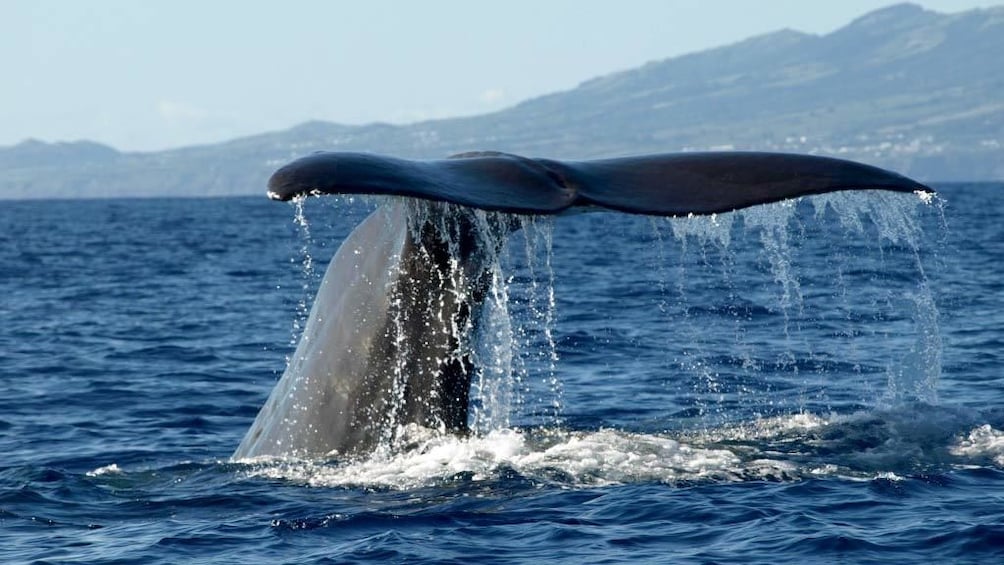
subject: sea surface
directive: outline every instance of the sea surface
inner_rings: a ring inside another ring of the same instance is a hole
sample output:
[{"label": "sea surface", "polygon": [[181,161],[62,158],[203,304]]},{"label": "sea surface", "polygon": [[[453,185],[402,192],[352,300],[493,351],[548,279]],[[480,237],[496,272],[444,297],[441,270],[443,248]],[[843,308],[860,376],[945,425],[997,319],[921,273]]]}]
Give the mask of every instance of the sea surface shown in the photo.
[{"label": "sea surface", "polygon": [[460,439],[417,429],[409,447],[359,460],[231,460],[231,455],[284,368],[325,266],[341,240],[375,203],[326,197],[288,206],[258,198],[3,202],[0,220],[0,563],[523,563],[895,563],[918,562],[995,563],[1004,556],[1004,184],[950,184],[929,204],[914,196],[870,192],[808,199],[705,218],[657,219],[602,212],[525,220],[502,257],[504,297],[486,317],[480,356],[490,368],[479,373],[472,391],[473,436]]}]

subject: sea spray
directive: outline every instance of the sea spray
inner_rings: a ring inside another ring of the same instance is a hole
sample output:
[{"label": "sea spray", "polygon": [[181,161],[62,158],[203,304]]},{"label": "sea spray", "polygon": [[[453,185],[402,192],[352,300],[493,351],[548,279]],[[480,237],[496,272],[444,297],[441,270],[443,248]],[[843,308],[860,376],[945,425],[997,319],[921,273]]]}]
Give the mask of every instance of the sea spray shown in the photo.
[{"label": "sea spray", "polygon": [[[908,351],[898,360],[887,365],[887,384],[883,399],[890,403],[920,401],[933,404],[937,402],[937,386],[941,373],[943,347],[935,299],[926,273],[921,241],[923,235],[918,216],[918,207],[935,208],[939,214],[943,232],[945,228],[943,203],[936,195],[919,192],[916,196],[875,192],[865,198],[849,193],[837,193],[821,195],[812,200],[817,220],[823,219],[827,211],[834,212],[850,237],[872,237],[893,248],[900,248],[902,260],[890,268],[908,272],[912,268],[916,274],[912,286],[890,293],[889,301],[900,311],[910,313],[908,320],[915,338]],[[880,257],[888,258],[888,249],[879,245]],[[909,332],[902,332],[899,336],[908,336]]]},{"label": "sea spray", "polygon": [[556,312],[555,289],[555,275],[552,264],[553,242],[553,218],[524,216],[519,219],[524,244],[525,262],[529,287],[526,294],[528,318],[524,321],[529,325],[524,337],[539,336],[539,344],[525,343],[531,355],[537,359],[537,366],[544,371],[542,378],[546,392],[538,400],[544,410],[545,425],[555,425],[560,423],[562,403],[561,383],[557,376],[557,363],[559,358],[554,337],[554,328]]},{"label": "sea spray", "polygon": [[[831,407],[830,389],[839,388],[840,378],[874,379],[876,369],[854,359],[874,354],[875,340],[887,345],[912,339],[910,348],[878,370],[889,376],[888,391],[908,390],[910,398],[932,399],[940,368],[940,341],[933,298],[925,283],[904,294],[897,280],[890,281],[892,291],[870,288],[867,302],[849,299],[866,275],[870,284],[889,267],[893,278],[924,279],[914,197],[888,194],[873,203],[871,196],[848,193],[809,198],[816,215],[805,223],[807,204],[786,202],[712,216],[649,220],[654,235],[655,283],[660,289],[657,308],[666,319],[666,328],[667,382],[688,383],[699,424],[707,430],[742,416],[744,407],[764,416]],[[562,383],[556,332],[561,274],[553,264],[554,240],[562,219],[510,216],[422,202],[411,213],[435,224],[449,251],[452,272],[462,272],[460,257],[473,245],[490,251],[481,258],[487,283],[479,310],[466,326],[445,328],[459,340],[456,355],[469,355],[472,363],[470,428],[479,435],[528,424],[554,428],[562,423]],[[401,342],[392,395],[399,407],[406,399],[409,346]],[[805,264],[823,260],[835,266],[829,280],[808,277]],[[731,325],[732,340],[711,339],[702,327],[711,322]],[[858,247],[876,248],[881,265],[861,271]],[[457,213],[469,214],[472,230],[458,229],[458,223],[443,220]],[[901,300],[909,300],[912,316],[898,316]],[[904,264],[897,249],[909,248],[912,260]],[[818,339],[832,325],[833,343]],[[397,428],[397,408],[392,408],[387,419]],[[298,219],[304,228],[306,246],[310,246],[309,225]],[[719,303],[708,303],[708,289],[714,289]],[[883,329],[873,322],[887,319],[895,326]],[[783,376],[761,383],[765,371]],[[391,444],[400,432],[389,432],[382,442]],[[843,230],[842,240],[820,235]],[[408,321],[396,318],[392,326],[399,329]],[[499,224],[516,228],[498,232]],[[673,238],[663,237],[666,226]]]},{"label": "sea spray", "polygon": [[[293,221],[299,234],[300,242],[298,252],[299,268],[301,280],[300,296],[298,300],[291,331],[290,346],[295,347],[301,336],[309,314],[313,288],[316,284],[315,280],[316,276],[314,260],[311,248],[314,242],[311,234],[310,225],[305,212],[305,202],[308,196],[298,196],[290,201],[294,211]],[[298,259],[290,258],[291,263]]]},{"label": "sea spray", "polygon": [[[841,378],[871,379],[883,371],[889,376],[888,390],[909,391],[906,397],[932,401],[941,363],[937,313],[920,250],[919,205],[927,203],[911,194],[846,192],[766,205],[725,214],[650,220],[656,248],[659,296],[657,307],[667,320],[667,354],[681,373],[667,379],[689,381],[694,404],[702,415],[702,426],[729,420],[734,402],[750,405],[759,413],[768,414],[812,406],[829,408],[831,390],[838,390]],[[734,325],[733,343],[709,339],[702,326],[712,321]],[[867,366],[861,359],[875,359],[876,347],[896,351],[886,367]],[[787,375],[784,380],[749,386],[765,369]],[[662,225],[668,225],[674,240],[662,238]],[[708,303],[709,297],[727,297],[727,303]]]}]

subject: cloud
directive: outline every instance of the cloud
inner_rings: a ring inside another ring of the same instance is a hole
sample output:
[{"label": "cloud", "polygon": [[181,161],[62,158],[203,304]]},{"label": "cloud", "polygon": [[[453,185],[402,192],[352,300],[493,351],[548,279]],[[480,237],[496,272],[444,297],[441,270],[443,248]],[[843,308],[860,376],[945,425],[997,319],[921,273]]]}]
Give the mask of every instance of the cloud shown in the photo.
[{"label": "cloud", "polygon": [[205,110],[197,107],[169,100],[160,100],[157,104],[157,112],[160,117],[169,122],[191,122],[205,120],[210,114]]},{"label": "cloud", "polygon": [[506,96],[504,90],[497,88],[488,88],[480,94],[479,99],[482,103],[489,105],[495,105],[505,100]]}]

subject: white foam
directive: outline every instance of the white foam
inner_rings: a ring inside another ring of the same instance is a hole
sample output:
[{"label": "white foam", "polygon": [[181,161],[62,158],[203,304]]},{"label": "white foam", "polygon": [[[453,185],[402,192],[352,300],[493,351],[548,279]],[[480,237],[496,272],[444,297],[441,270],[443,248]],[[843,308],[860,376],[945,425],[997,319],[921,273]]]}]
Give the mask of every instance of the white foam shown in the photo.
[{"label": "white foam", "polygon": [[[680,436],[634,433],[609,429],[586,431],[503,429],[465,439],[413,426],[400,433],[406,448],[394,452],[378,451],[366,460],[336,463],[298,459],[244,459],[249,476],[285,480],[317,487],[352,487],[403,490],[434,486],[457,481],[496,481],[511,471],[532,483],[572,488],[644,483],[730,482],[755,480],[784,481],[816,477],[838,477],[848,480],[904,480],[928,450],[940,451],[932,442],[943,441],[943,431],[953,420],[930,415],[932,429],[917,429],[917,412],[904,414],[873,412],[826,416],[804,413],[768,418]],[[984,424],[959,437],[952,445],[939,444],[956,456],[974,464],[988,460],[1004,468],[1004,432]],[[880,445],[860,450],[856,437],[872,438],[888,436]]]},{"label": "white foam", "polygon": [[363,486],[373,488],[409,489],[433,485],[463,475],[477,481],[490,479],[501,469],[511,469],[532,480],[559,481],[569,486],[604,485],[640,482],[671,482],[708,479],[731,480],[744,473],[739,457],[727,449],[706,449],[690,446],[664,436],[607,430],[588,432],[551,432],[540,438],[530,438],[524,432],[509,429],[492,432],[482,437],[463,438],[429,433],[410,449],[396,454],[378,453],[366,460],[344,464],[328,464],[306,460],[284,459],[269,460],[260,458],[242,461],[251,464],[250,476],[290,480],[314,486]]},{"label": "white foam", "polygon": [[962,457],[977,458],[990,457],[998,466],[1004,466],[1004,431],[1000,431],[993,428],[987,423],[974,429],[965,437],[960,439],[951,449],[951,454]]},{"label": "white foam", "polygon": [[722,478],[733,473],[741,462],[733,452],[723,449],[704,449],[688,446],[672,439],[654,435],[634,434],[609,430],[601,431],[568,435],[563,440],[544,450],[522,454],[514,464],[516,468],[530,475],[545,469],[557,469],[573,477],[577,482],[593,484],[612,484],[632,482],[693,480],[705,478]]},{"label": "white foam", "polygon": [[711,441],[750,441],[791,436],[802,436],[805,432],[821,428],[831,423],[831,418],[827,418],[806,412],[801,412],[796,414],[766,418],[761,418],[754,421],[707,431],[701,434]]},{"label": "white foam", "polygon": [[365,460],[337,463],[291,458],[249,458],[238,462],[250,465],[249,476],[293,481],[316,487],[348,486],[370,488],[411,489],[434,485],[463,476],[476,481],[492,480],[500,470],[511,469],[530,480],[558,482],[567,487],[600,486],[646,482],[678,483],[692,481],[788,480],[807,474],[835,474],[836,468],[823,466],[803,472],[795,463],[767,458],[758,453],[750,455],[749,446],[741,448],[749,460],[744,461],[734,450],[711,445],[722,440],[745,441],[801,434],[828,424],[827,420],[813,414],[802,413],[788,416],[763,419],[743,425],[705,432],[699,435],[675,439],[664,435],[633,433],[609,429],[585,432],[550,431],[529,433],[513,429],[496,430],[481,436],[460,438],[411,425],[400,432],[407,449],[391,453],[381,449]]},{"label": "white foam", "polygon": [[104,475],[121,474],[122,470],[115,463],[108,465],[100,467],[86,473],[86,476],[91,477],[103,476]]}]

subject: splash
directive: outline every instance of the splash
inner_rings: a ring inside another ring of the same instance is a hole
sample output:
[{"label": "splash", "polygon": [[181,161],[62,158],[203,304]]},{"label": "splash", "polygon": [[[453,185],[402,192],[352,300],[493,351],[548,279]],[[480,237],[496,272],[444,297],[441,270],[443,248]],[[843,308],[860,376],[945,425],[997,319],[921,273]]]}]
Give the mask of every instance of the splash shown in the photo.
[{"label": "splash", "polygon": [[606,428],[591,431],[502,429],[467,438],[439,434],[433,430],[411,427],[407,430],[408,448],[401,450],[379,450],[366,459],[343,461],[262,458],[242,461],[242,473],[249,477],[284,480],[313,487],[411,490],[428,487],[447,488],[474,484],[485,490],[540,487],[583,488],[628,484],[655,483],[677,486],[758,481],[783,482],[825,477],[859,481],[899,479],[939,473],[959,465],[991,464],[1004,468],[1004,434],[986,424],[956,435],[968,425],[966,418],[954,412],[929,407],[921,413],[914,410],[863,412],[845,415],[800,413],[675,435],[631,432]]},{"label": "splash", "polygon": [[106,465],[87,472],[85,476],[92,477],[98,477],[108,475],[118,475],[123,473],[122,469],[117,464],[111,463],[113,464]]},{"label": "splash", "polygon": [[[911,195],[842,193],[711,216],[651,220],[654,284],[658,288],[657,309],[666,320],[670,340],[664,347],[667,386],[681,387],[695,411],[679,421],[707,432],[746,421],[825,412],[849,402],[830,391],[843,378],[870,379],[884,371],[887,383],[879,396],[892,404],[919,401],[934,404],[941,362],[941,343],[934,297],[926,280],[916,207],[928,204]],[[445,434],[442,427],[429,428],[436,438],[419,440],[405,415],[414,357],[422,344],[409,334],[400,295],[392,295],[390,330],[395,344],[388,390],[390,404],[375,457],[385,465],[419,465],[414,452],[438,453],[435,465],[454,470],[446,451],[466,462],[458,467],[475,474],[504,465],[531,470],[536,463],[577,477],[595,474],[599,481],[620,481],[615,459],[645,465],[641,452],[654,449],[662,460],[673,461],[668,436],[633,437],[631,446],[595,459],[601,471],[565,468],[598,441],[617,443],[618,435],[581,436],[565,430],[563,380],[559,352],[557,291],[561,278],[554,261],[555,227],[552,219],[512,216],[424,202],[409,203],[413,239],[422,237],[421,226],[431,226],[447,250],[450,300],[481,304],[470,318],[451,317],[440,303],[427,306],[432,319],[439,320],[452,343],[448,358],[471,360],[470,428],[475,436],[464,441]],[[545,448],[526,448],[519,431],[535,427],[564,438]],[[723,323],[732,328],[730,341],[705,331],[708,323]],[[300,203],[294,203],[308,245],[311,237]],[[723,464],[717,470],[746,476],[751,470]],[[671,473],[663,469],[657,480],[674,480]],[[874,398],[859,398],[854,406],[874,403]],[[470,453],[496,453],[483,461]],[[885,367],[874,367],[875,358],[888,360]],[[498,453],[522,453],[514,459]],[[687,467],[679,459],[673,469]]]},{"label": "splash", "polygon": [[919,401],[933,404],[937,402],[937,386],[941,373],[943,347],[935,298],[928,280],[921,251],[921,230],[917,212],[919,206],[936,206],[944,225],[943,203],[932,193],[916,193],[914,198],[909,195],[894,195],[878,192],[865,199],[846,193],[825,194],[813,200],[817,218],[823,217],[827,211],[833,211],[838,217],[842,226],[854,237],[873,237],[890,245],[905,250],[902,254],[916,273],[913,289],[908,287],[897,296],[889,296],[899,311],[911,312],[912,332],[915,336],[913,344],[898,362],[887,367],[888,384],[884,396],[889,403]]},{"label": "splash", "polygon": [[978,459],[991,459],[998,467],[1004,467],[1004,432],[993,428],[988,423],[971,430],[965,437],[961,437],[951,449],[952,453],[957,456]]},{"label": "splash", "polygon": [[[526,315],[521,318],[522,325],[519,334],[523,339],[520,345],[535,358],[535,366],[540,367],[543,373],[542,379],[546,390],[536,399],[543,409],[542,415],[550,425],[560,425],[562,404],[562,387],[557,375],[557,363],[559,359],[554,335],[556,310],[555,289],[555,276],[552,264],[553,232],[553,218],[518,217],[524,246],[526,277],[528,284],[525,294]],[[524,380],[530,377],[524,373]],[[529,370],[524,364],[523,371]]]},{"label": "splash", "polygon": [[[642,482],[678,483],[686,481],[733,480],[746,473],[740,458],[729,450],[697,448],[666,437],[605,430],[590,432],[551,432],[540,437],[515,430],[497,430],[482,436],[465,439],[433,433],[427,430],[412,429],[413,448],[405,451],[376,453],[368,459],[342,464],[327,464],[306,460],[249,461],[248,474],[254,477],[279,478],[318,487],[349,486],[373,488],[410,489],[459,481],[494,481],[505,475],[514,473],[534,482],[572,486],[598,486]],[[763,460],[750,467],[751,472],[763,473],[768,466]],[[782,474],[788,467],[782,461],[775,465]]]},{"label": "splash", "polygon": [[[688,396],[701,426],[718,426],[748,412],[765,415],[807,410],[829,410],[847,400],[832,394],[846,378],[865,383],[876,392],[857,403],[883,406],[913,402],[936,403],[942,348],[935,296],[928,281],[919,215],[940,202],[928,196],[874,192],[835,193],[710,216],[650,220],[659,293],[658,310],[666,321],[668,366],[673,372],[666,385]],[[723,339],[725,331],[707,332],[709,322],[732,328],[732,340]],[[663,237],[667,227],[673,238]]]},{"label": "splash", "polygon": [[[299,252],[299,258],[301,278],[301,293],[297,305],[291,333],[290,345],[295,347],[302,334],[310,311],[311,290],[317,275],[315,271],[315,264],[311,250],[313,242],[309,223],[306,215],[304,206],[307,196],[298,196],[291,201],[294,211],[294,217],[293,221],[298,230],[301,241]],[[291,257],[290,262],[297,261]]]}]

